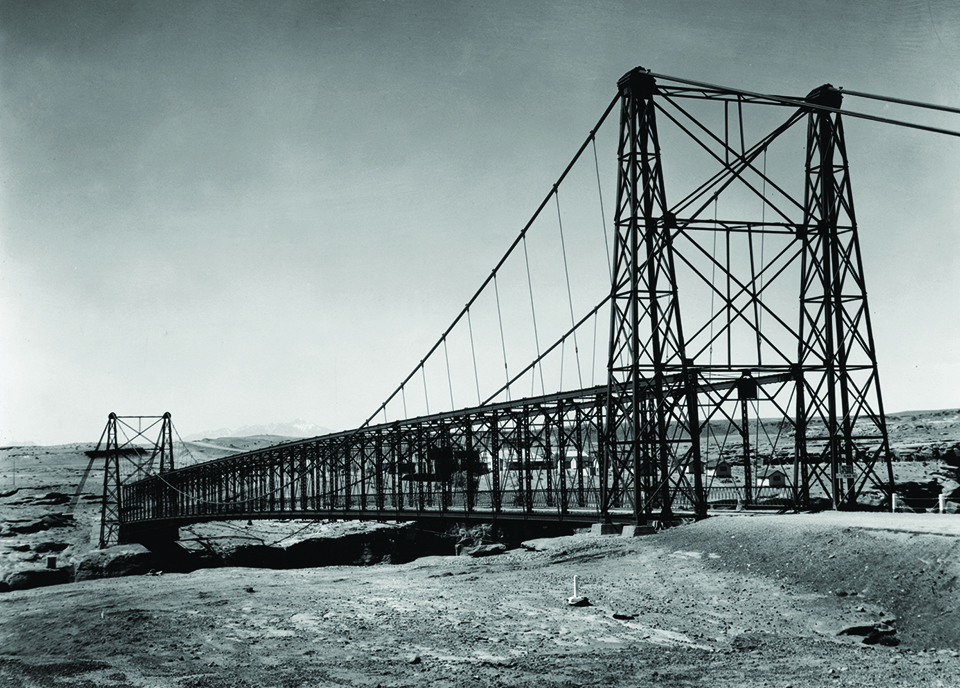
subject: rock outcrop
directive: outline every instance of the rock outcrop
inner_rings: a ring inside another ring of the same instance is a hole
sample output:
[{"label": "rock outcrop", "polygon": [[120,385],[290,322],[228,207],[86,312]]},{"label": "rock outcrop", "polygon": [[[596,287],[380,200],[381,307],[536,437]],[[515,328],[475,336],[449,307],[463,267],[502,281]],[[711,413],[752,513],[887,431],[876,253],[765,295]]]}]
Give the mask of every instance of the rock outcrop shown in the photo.
[{"label": "rock outcrop", "polygon": [[157,567],[157,556],[143,545],[135,544],[111,547],[88,552],[79,559],[75,567],[74,580],[79,581],[92,579],[144,574]]},{"label": "rock outcrop", "polygon": [[70,567],[61,567],[59,568],[42,568],[17,570],[8,574],[3,581],[3,589],[10,591],[22,590],[70,582],[72,572]]}]

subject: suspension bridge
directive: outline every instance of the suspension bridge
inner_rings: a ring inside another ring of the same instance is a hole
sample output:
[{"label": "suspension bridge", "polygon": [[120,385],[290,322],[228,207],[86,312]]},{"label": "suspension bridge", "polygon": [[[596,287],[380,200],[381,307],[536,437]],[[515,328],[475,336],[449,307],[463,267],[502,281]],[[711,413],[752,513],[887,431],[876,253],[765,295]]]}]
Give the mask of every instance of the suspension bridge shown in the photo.
[{"label": "suspension bridge", "polygon": [[[952,136],[958,132],[844,109],[842,100],[861,98],[960,114],[960,110],[822,86],[803,96],[769,95],[671,77],[636,68],[620,78],[613,98],[526,224],[450,325],[382,404],[358,428],[175,467],[172,418],[110,416],[95,454],[105,460],[101,546],[175,531],[182,524],[206,520],[264,518],[655,523],[732,507],[806,508],[814,504],[853,510],[869,492],[889,505],[893,476],[844,132],[844,120],[864,119]],[[146,450],[137,441],[158,435]],[[722,477],[732,464],[737,479]]]}]

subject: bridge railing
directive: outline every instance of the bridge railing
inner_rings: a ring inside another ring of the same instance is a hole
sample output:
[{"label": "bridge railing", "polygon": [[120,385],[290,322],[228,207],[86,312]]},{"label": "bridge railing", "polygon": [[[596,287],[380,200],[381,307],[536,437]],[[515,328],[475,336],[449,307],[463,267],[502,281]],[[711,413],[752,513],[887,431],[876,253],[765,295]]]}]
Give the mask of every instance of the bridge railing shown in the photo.
[{"label": "bridge railing", "polygon": [[123,509],[124,521],[130,523],[165,519],[192,520],[243,518],[267,514],[278,517],[305,518],[316,516],[344,518],[375,518],[380,515],[396,518],[405,515],[454,513],[493,516],[500,514],[536,513],[541,516],[548,512],[560,518],[569,513],[582,517],[585,511],[599,516],[599,488],[590,488],[567,502],[561,502],[558,496],[552,499],[541,492],[534,493],[532,499],[522,490],[505,490],[497,494],[485,490],[477,492],[470,498],[463,492],[428,491],[422,494],[406,492],[385,492],[382,496],[353,494],[348,500],[344,495],[311,495],[304,501],[297,496],[260,494],[241,500],[221,502],[209,502],[195,499],[185,490],[188,486],[152,477],[127,488],[125,495],[127,504]]}]

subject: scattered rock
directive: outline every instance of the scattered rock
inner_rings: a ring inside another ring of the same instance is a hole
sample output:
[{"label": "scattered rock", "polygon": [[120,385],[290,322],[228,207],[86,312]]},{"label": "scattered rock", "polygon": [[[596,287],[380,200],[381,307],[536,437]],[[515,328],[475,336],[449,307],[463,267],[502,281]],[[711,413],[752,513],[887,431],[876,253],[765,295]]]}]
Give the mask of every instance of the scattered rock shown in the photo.
[{"label": "scattered rock", "polygon": [[48,514],[33,522],[29,522],[25,525],[13,525],[9,526],[10,531],[16,534],[27,534],[34,533],[52,528],[61,527],[73,527],[75,523],[72,515],[55,513],[56,514]]},{"label": "scattered rock", "polygon": [[459,554],[478,558],[482,557],[502,554],[507,551],[506,544],[498,543],[494,544],[481,545],[473,547],[467,547],[460,549]]},{"label": "scattered rock", "polygon": [[567,599],[568,605],[575,607],[583,607],[592,606],[587,597],[579,596],[574,596]]},{"label": "scattered rock", "polygon": [[505,658],[495,658],[491,659],[488,659],[481,662],[481,666],[487,667],[504,668],[511,668],[515,666],[515,662]]},{"label": "scattered rock", "polygon": [[632,620],[636,618],[635,614],[613,613],[613,618],[617,620]]},{"label": "scattered rock", "polygon": [[757,649],[760,645],[760,640],[755,636],[747,634],[740,634],[735,637],[732,642],[733,648],[740,651],[751,650]]},{"label": "scattered rock", "polygon": [[[491,524],[480,524],[469,528],[460,528],[456,534],[458,538],[455,547],[455,554],[460,555],[465,555],[477,557],[503,553],[506,549],[504,533],[498,528]],[[498,547],[502,549],[484,549],[489,547]]]},{"label": "scattered rock", "polygon": [[38,499],[36,502],[37,504],[58,505],[68,503],[71,499],[70,495],[58,492],[51,492]]}]

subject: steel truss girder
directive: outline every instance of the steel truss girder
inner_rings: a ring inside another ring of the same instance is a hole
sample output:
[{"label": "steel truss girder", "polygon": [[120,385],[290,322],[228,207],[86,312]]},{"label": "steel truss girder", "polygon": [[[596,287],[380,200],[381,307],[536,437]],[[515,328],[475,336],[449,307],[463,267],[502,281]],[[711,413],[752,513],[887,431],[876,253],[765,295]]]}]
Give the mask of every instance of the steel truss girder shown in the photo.
[{"label": "steel truss girder", "polygon": [[[493,408],[481,407],[395,422],[283,444],[154,475],[123,485],[123,524],[257,518],[319,518],[414,519],[432,516],[471,519],[513,518],[583,522],[601,518],[599,456],[607,406],[606,387],[520,400]],[[704,513],[706,506],[698,472],[684,473],[698,461],[695,448],[670,422],[666,441],[671,450],[668,483],[661,489],[678,511]],[[706,409],[738,388],[738,378],[711,380],[691,368],[688,381],[676,375],[664,378],[663,405],[690,404],[690,389],[696,390],[696,407]],[[635,518],[633,503],[625,496],[606,511],[614,519]],[[652,511],[663,503],[653,488],[639,510],[650,518],[660,518]],[[755,378],[759,386],[782,384],[793,372],[785,371]],[[640,385],[641,404],[652,404],[652,387]],[[705,413],[696,431],[702,432],[715,416]],[[717,499],[736,497],[727,489],[713,492]],[[629,476],[620,476],[618,484],[629,484]]]},{"label": "steel truss girder", "polygon": [[598,511],[597,442],[605,408],[605,390],[599,387],[580,392],[527,399],[490,408],[480,407],[455,415],[443,414],[374,426],[240,454],[146,478],[124,488],[127,522],[277,515],[281,517],[323,515],[342,518],[399,515],[414,519],[418,514],[451,513],[482,516],[552,514],[558,521],[575,511],[594,519]]}]

